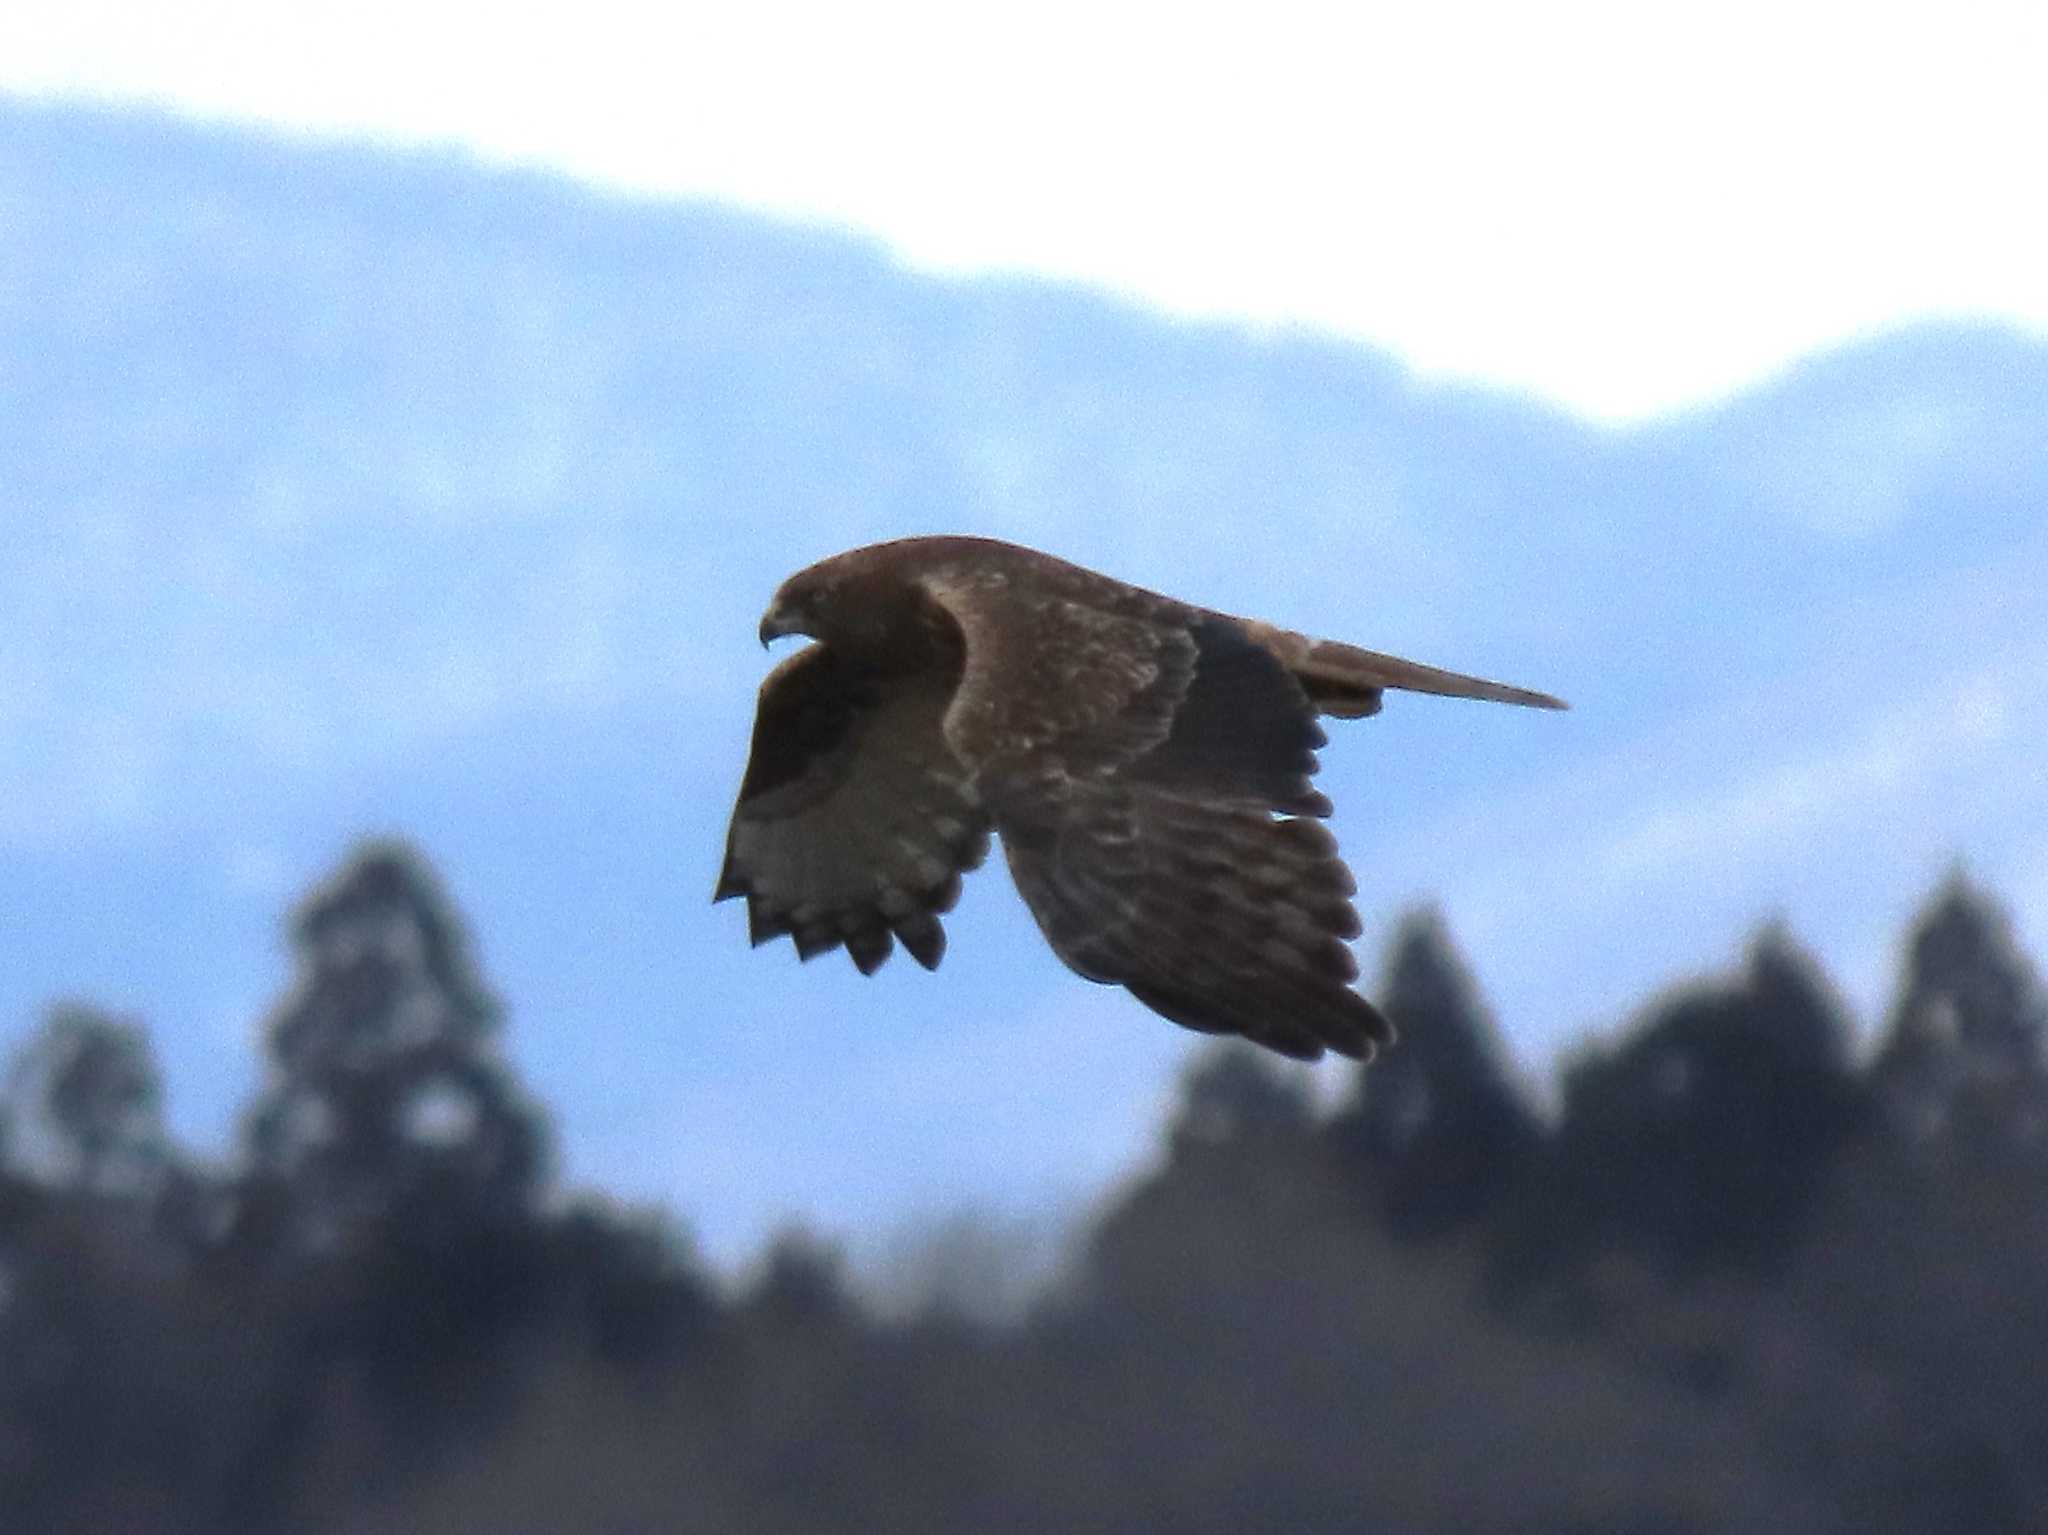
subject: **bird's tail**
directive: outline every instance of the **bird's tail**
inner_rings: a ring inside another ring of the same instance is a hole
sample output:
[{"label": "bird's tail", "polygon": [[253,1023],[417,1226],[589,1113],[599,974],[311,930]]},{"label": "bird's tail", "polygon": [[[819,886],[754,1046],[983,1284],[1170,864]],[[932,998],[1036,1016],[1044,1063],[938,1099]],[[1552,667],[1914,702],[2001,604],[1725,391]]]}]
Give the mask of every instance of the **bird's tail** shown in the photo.
[{"label": "bird's tail", "polygon": [[1340,718],[1366,717],[1379,711],[1383,690],[1393,689],[1551,709],[1565,709],[1568,705],[1550,694],[1446,670],[1338,642],[1318,639],[1255,622],[1245,624],[1255,639],[1277,654],[1299,680],[1320,713]]}]

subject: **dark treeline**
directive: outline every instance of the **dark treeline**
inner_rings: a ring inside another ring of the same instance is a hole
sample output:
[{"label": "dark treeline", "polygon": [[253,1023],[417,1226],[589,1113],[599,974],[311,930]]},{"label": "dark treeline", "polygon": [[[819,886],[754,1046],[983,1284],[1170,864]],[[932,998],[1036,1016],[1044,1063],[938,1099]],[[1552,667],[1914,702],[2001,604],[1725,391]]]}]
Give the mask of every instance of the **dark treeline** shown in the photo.
[{"label": "dark treeline", "polygon": [[1567,1062],[1554,1109],[1540,1108],[1504,1068],[1494,1028],[1440,923],[1417,915],[1396,935],[1380,994],[1405,1036],[1328,1114],[1312,1108],[1304,1082],[1239,1049],[1209,1052],[1186,1081],[1157,1167],[1098,1213],[1052,1286],[1021,1317],[991,1322],[976,1293],[991,1253],[957,1228],[934,1249],[930,1305],[883,1317],[861,1303],[829,1246],[790,1237],[737,1292],[715,1285],[664,1221],[554,1190],[544,1121],[497,1053],[498,1010],[429,871],[401,848],[369,847],[297,911],[294,984],[266,1022],[267,1074],[228,1170],[195,1164],[165,1134],[162,1084],[141,1026],[82,1006],[57,1007],[15,1052],[0,1117],[0,1520],[6,1531],[955,1531],[967,1529],[1392,1532],[2037,1531],[2048,1527],[2048,1004],[1995,903],[1959,877],[1936,891],[1907,939],[1897,997],[1866,1052],[1815,964],[1778,928],[1760,934],[1737,974],[1654,999],[1616,1041]]}]

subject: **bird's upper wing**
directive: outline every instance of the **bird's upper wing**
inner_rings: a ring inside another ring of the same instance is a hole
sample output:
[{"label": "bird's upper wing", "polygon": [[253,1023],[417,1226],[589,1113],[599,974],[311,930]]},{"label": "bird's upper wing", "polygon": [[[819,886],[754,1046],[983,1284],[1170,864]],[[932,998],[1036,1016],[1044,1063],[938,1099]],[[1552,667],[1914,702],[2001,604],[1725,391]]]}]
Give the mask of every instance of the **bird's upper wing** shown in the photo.
[{"label": "bird's upper wing", "polygon": [[977,866],[988,852],[988,822],[940,731],[955,679],[941,669],[882,679],[859,674],[815,643],[784,660],[762,684],[749,760],[729,832],[726,856],[714,900],[745,894],[753,943],[790,933],[803,959],[842,944],[862,973],[872,973],[892,952],[892,934],[927,969],[937,966],[945,945],[939,917],[958,898],[960,874]]},{"label": "bird's upper wing", "polygon": [[1328,1048],[1363,1059],[1393,1031],[1351,984],[1357,969],[1346,943],[1359,932],[1351,879],[1319,817],[1330,807],[1309,783],[1323,737],[1302,685],[1236,621],[1161,601],[1156,611],[1114,610],[1052,596],[936,586],[927,589],[957,619],[966,639],[964,676],[943,727],[993,818],[1019,889],[1056,954],[1086,978],[1123,985],[1155,1011],[1194,1030],[1240,1034],[1287,1054],[1312,1060]]}]

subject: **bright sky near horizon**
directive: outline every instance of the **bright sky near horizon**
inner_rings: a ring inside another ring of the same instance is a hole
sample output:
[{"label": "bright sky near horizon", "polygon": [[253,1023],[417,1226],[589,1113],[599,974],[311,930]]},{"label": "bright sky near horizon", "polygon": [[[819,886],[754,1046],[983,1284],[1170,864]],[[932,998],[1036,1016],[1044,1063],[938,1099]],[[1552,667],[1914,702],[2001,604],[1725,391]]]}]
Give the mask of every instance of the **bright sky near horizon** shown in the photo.
[{"label": "bright sky near horizon", "polygon": [[945,271],[1020,269],[1079,278],[1176,311],[1324,327],[1390,347],[1418,368],[1528,389],[1593,415],[1622,420],[1716,396],[1831,341],[1926,314],[1992,314],[2048,331],[2048,201],[2038,190],[2048,108],[2048,6],[2020,3],[1642,5],[1639,0],[1344,6],[1279,1],[1260,10],[1048,0],[1027,10],[915,0],[707,7],[613,0],[531,9],[453,0],[278,5],[274,0],[20,0],[0,11],[0,90],[155,102],[194,114],[468,148],[644,192],[705,196],[873,232],[915,265]]}]

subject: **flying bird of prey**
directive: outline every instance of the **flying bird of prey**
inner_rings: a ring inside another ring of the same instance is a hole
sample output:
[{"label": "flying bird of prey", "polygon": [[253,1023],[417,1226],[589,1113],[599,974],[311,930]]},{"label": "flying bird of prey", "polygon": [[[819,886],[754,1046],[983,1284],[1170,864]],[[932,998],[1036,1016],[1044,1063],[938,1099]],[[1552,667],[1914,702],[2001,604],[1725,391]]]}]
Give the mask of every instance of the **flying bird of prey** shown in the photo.
[{"label": "flying bird of prey", "polygon": [[1165,1018],[1200,1032],[1238,1034],[1289,1056],[1315,1060],[1327,1048],[1364,1061],[1393,1031],[1354,989],[1355,884],[1321,819],[1332,807],[1310,784],[1325,737],[1316,718],[1373,715],[1386,688],[1553,708],[1559,699],[1189,605],[1025,548],[977,537],[918,537],[856,549],[799,571],[780,587],[760,624],[761,642],[799,633],[814,639],[766,677],[715,900],[745,895],[753,944],[788,933],[803,959],[842,945],[863,974],[874,972],[898,941],[928,970],[945,950],[940,920],[997,832],[1016,884],[1055,953],[1083,978],[1121,985]]}]

